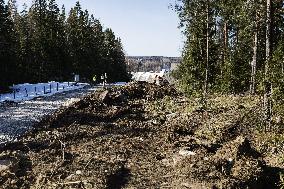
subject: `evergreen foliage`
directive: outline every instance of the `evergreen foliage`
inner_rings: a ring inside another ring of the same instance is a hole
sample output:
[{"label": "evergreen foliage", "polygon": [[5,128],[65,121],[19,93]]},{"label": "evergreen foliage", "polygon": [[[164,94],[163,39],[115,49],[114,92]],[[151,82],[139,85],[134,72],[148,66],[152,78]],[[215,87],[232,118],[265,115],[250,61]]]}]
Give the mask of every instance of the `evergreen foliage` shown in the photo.
[{"label": "evergreen foliage", "polygon": [[[266,0],[178,0],[176,7],[186,39],[183,51],[183,61],[179,68],[174,74],[183,88],[191,94],[193,93],[202,94],[204,86],[206,69],[206,52],[209,52],[208,82],[209,92],[234,93],[244,93],[249,91],[255,79],[255,84],[256,92],[260,94],[264,94],[266,51]],[[269,79],[272,83],[275,93],[283,90],[284,65],[283,60],[284,55],[283,38],[284,33],[283,22],[284,15],[283,6],[284,2],[280,0],[271,1],[272,4],[271,9],[272,18],[271,27],[271,43],[270,45],[271,57],[269,61]],[[209,45],[208,50],[206,44],[206,25],[209,24]],[[256,64],[256,73],[252,72],[253,60]],[[205,19],[208,12],[209,19]]]},{"label": "evergreen foliage", "polygon": [[71,80],[74,74],[79,74],[86,81],[91,81],[95,74],[99,79],[102,74],[107,73],[109,77],[109,81],[125,81],[129,79],[126,70],[124,51],[121,42],[110,29],[104,30],[100,22],[91,15],[87,10],[83,10],[79,2],[71,9],[67,16],[64,6],[60,9],[54,0],[34,0],[30,8],[24,5],[22,11],[18,12],[16,0],[9,0],[6,5],[4,0],[0,0],[0,90],[14,83],[33,82],[44,82],[54,80],[60,81],[67,80]]}]

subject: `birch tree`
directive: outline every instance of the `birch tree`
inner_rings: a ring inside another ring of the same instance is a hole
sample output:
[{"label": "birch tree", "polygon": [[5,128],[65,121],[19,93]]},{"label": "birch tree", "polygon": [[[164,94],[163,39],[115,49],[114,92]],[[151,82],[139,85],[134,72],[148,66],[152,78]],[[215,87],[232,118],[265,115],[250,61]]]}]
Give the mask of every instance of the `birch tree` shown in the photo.
[{"label": "birch tree", "polygon": [[271,45],[270,41],[271,33],[271,16],[272,18],[271,11],[271,0],[267,0],[267,4],[266,27],[266,53],[265,72],[265,84],[264,103],[264,113],[265,123],[266,129],[271,129],[271,123],[272,105],[271,96],[272,86],[269,77],[269,65],[271,53]]}]

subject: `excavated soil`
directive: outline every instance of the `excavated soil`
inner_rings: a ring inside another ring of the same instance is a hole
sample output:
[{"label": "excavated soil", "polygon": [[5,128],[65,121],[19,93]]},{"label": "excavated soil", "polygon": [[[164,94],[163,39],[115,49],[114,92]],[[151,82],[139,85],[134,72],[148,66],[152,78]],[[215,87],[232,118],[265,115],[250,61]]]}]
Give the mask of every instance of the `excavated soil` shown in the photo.
[{"label": "excavated soil", "polygon": [[[209,101],[213,105],[206,110],[198,105],[197,101],[191,101],[178,92],[171,86],[159,86],[140,82],[130,84],[126,86],[96,92],[42,120],[33,131],[20,138],[18,142],[8,143],[0,148],[0,188],[104,188],[118,189],[123,188],[186,188],[199,189],[203,188],[222,189],[252,189],[279,188],[279,173],[283,170],[281,166],[275,167],[267,163],[266,159],[271,159],[267,152],[263,152],[258,138],[253,134],[254,126],[257,122],[259,104],[257,100],[252,100],[249,105],[228,105],[220,107],[217,102]],[[281,154],[280,148],[277,153]]]}]

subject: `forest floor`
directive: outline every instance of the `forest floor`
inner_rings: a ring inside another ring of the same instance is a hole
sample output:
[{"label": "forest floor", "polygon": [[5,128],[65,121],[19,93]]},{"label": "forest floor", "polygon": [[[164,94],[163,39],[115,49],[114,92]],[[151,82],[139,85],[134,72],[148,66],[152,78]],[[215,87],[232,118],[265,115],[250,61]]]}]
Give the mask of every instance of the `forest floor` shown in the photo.
[{"label": "forest floor", "polygon": [[35,126],[34,130],[20,138],[18,142],[8,143],[0,148],[0,187],[5,188],[110,188],[116,189],[123,188],[131,189],[136,188],[186,188],[199,189],[203,188],[228,189],[240,189],[245,188],[254,189],[281,188],[280,176],[284,171],[284,145],[283,128],[281,123],[273,125],[278,128],[265,133],[261,125],[261,99],[256,96],[210,96],[207,102],[208,106],[205,110],[200,104],[200,99],[188,98],[170,86],[162,87],[145,83],[133,83],[123,87],[113,88],[106,91],[100,90],[66,107],[59,110],[53,115],[47,117]]}]

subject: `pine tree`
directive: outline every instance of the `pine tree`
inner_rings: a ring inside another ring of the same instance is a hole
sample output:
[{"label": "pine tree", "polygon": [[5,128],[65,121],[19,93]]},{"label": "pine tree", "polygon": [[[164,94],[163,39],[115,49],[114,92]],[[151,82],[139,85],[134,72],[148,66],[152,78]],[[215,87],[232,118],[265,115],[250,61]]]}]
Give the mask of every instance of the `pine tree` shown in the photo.
[{"label": "pine tree", "polygon": [[62,19],[62,13],[60,13],[60,10],[55,2],[55,0],[50,0],[48,4],[47,16],[46,21],[47,19],[47,31],[48,37],[47,35],[46,60],[48,67],[49,65],[47,76],[49,79],[56,80],[63,80],[64,76],[68,74],[68,71],[65,71],[65,69],[68,69],[67,55],[66,48],[67,47],[65,41],[66,39],[64,27],[65,27],[65,21],[63,17]]},{"label": "pine tree", "polygon": [[99,20],[95,19],[93,15],[91,15],[90,22],[90,28],[92,35],[89,36],[89,41],[91,44],[91,49],[90,47],[91,53],[92,63],[90,66],[90,77],[98,76],[96,77],[98,78],[105,72],[104,68],[105,56],[104,58],[105,53],[104,46],[104,35],[103,28]]},{"label": "pine tree", "polygon": [[73,9],[72,7],[69,14],[69,15],[67,19],[66,29],[68,48],[69,52],[68,53],[71,59],[72,67],[72,72],[74,73],[81,74],[80,67],[80,63],[79,65],[80,59],[80,54],[81,56],[82,52],[80,52],[81,47],[80,36],[82,36],[82,34],[79,23],[79,15],[82,14],[81,6],[78,1]]},{"label": "pine tree", "polygon": [[99,21],[95,19],[93,15],[89,15],[88,11],[83,11],[79,2],[77,2],[74,8],[72,8],[67,19],[67,25],[68,47],[69,51],[72,61],[73,73],[79,73],[86,81],[90,81],[95,74],[98,77],[106,72],[109,77],[109,81],[116,81],[120,79],[125,80],[127,77],[125,62],[125,59],[121,43],[119,40],[117,40],[114,34],[110,29],[106,29],[106,31],[104,31]]},{"label": "pine tree", "polygon": [[13,21],[11,20],[11,16],[7,5],[5,5],[3,0],[0,0],[0,68],[1,66],[0,73],[1,76],[0,81],[0,90],[10,85],[14,80],[16,64],[16,60],[15,58],[16,54],[15,49],[15,33],[13,29]]},{"label": "pine tree", "polygon": [[215,14],[216,10],[214,6],[216,2],[212,0],[195,1],[193,0],[189,1],[181,1],[181,6],[177,7],[181,20],[181,25],[185,27],[185,33],[187,37],[187,40],[185,44],[183,55],[183,62],[180,67],[175,74],[178,76],[182,76],[180,79],[181,84],[185,87],[187,91],[191,93],[194,92],[201,93],[203,91],[207,92],[209,86],[213,87],[216,77],[216,68],[217,68],[215,63],[217,58],[216,54],[216,50],[217,45],[214,39],[216,32],[214,25],[217,19]]},{"label": "pine tree", "polygon": [[105,30],[104,46],[106,50],[106,55],[105,55],[107,63],[105,70],[108,75],[108,77],[109,81],[113,82],[114,81],[126,81],[128,80],[128,76],[126,70],[126,66],[125,62],[126,62],[121,41],[119,38],[117,39],[112,30],[108,28],[108,29]]},{"label": "pine tree", "polygon": [[[72,8],[68,16],[66,18],[65,8],[60,9],[54,0],[34,0],[32,5],[29,9],[25,4],[23,10],[19,13],[16,6],[16,0],[9,0],[7,5],[1,0],[0,5],[0,73],[3,77],[0,78],[0,87],[8,86],[12,83],[29,82],[45,82],[49,80],[68,80],[72,78],[72,74],[78,73],[86,81],[90,81],[94,75],[98,76],[110,70],[116,70],[110,73],[112,80],[125,79],[127,75],[126,73],[125,60],[121,41],[116,38],[113,32],[111,37],[106,35],[100,22],[86,10],[83,11],[79,2]],[[115,39],[111,41],[112,46],[107,46],[105,42],[111,39]],[[112,56],[107,55],[108,51]]]},{"label": "pine tree", "polygon": [[[190,92],[201,93],[202,89],[207,89],[207,83],[210,92],[243,93],[249,91],[253,94],[261,91],[261,85],[265,70],[266,51],[265,46],[266,42],[265,38],[266,32],[266,22],[264,18],[266,17],[265,2],[261,0],[213,1],[180,0],[177,9],[186,38],[183,54],[183,61],[176,74],[180,82],[185,89]],[[278,49],[277,56],[273,56],[273,60],[279,62],[281,51],[281,42],[283,34],[283,21],[282,23],[283,14],[281,1],[273,1],[271,11],[273,15],[271,31],[274,37],[271,41],[271,52],[275,52],[276,47]],[[284,64],[280,63],[273,63],[273,69],[278,70]],[[273,71],[273,83],[277,82],[277,78],[279,75],[277,71]],[[205,94],[208,90],[203,90]]]},{"label": "pine tree", "polygon": [[17,33],[18,41],[18,47],[19,45],[18,52],[18,68],[19,68],[17,72],[20,77],[22,81],[18,81],[19,83],[24,81],[27,82],[36,82],[35,73],[37,71],[34,65],[35,65],[33,61],[32,44],[32,34],[31,30],[32,26],[26,4],[23,5],[23,10],[20,12],[18,21],[16,22],[15,27]]}]

